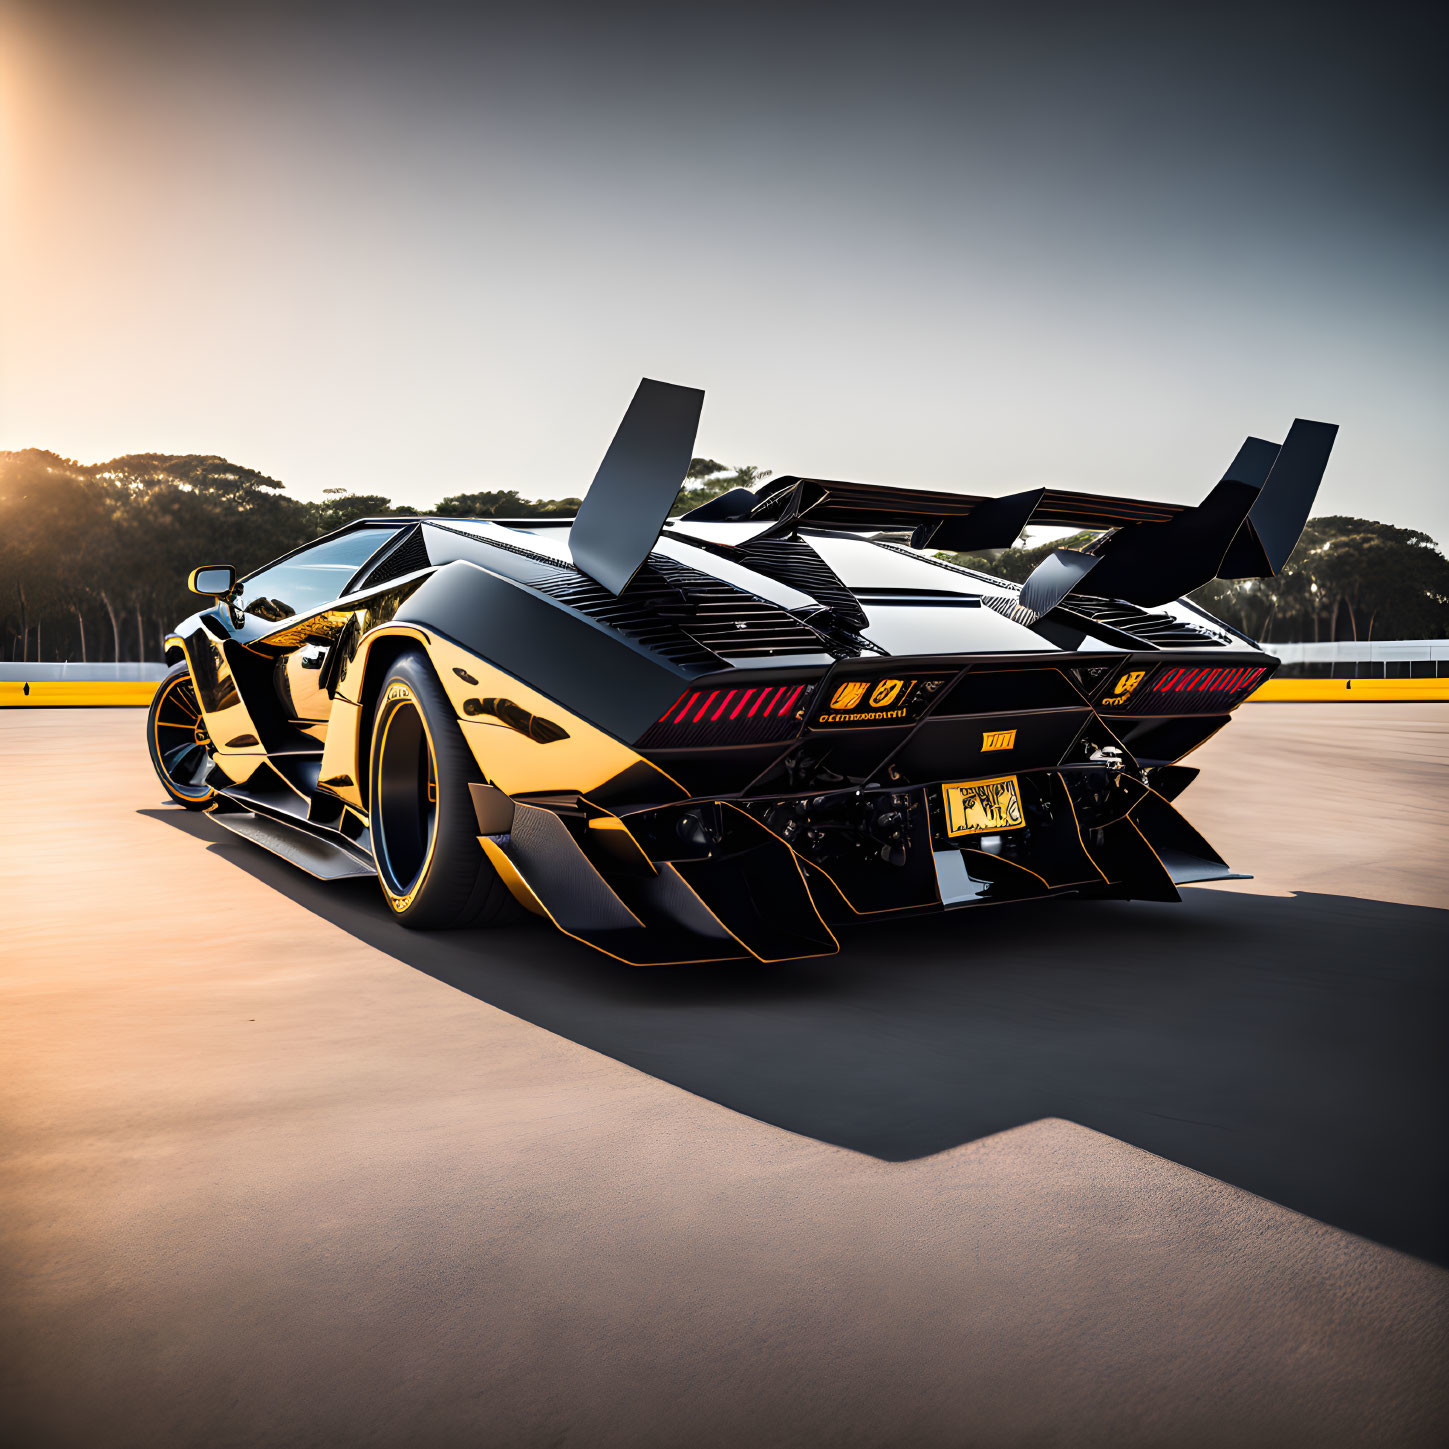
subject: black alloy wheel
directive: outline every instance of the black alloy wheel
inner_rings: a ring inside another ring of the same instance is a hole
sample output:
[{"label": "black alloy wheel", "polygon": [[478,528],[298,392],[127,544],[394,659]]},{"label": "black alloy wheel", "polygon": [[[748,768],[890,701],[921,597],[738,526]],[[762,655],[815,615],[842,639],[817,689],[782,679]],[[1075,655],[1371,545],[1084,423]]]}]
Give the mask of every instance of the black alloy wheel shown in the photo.
[{"label": "black alloy wheel", "polygon": [[369,813],[372,848],[384,897],[400,923],[419,930],[495,924],[517,915],[518,907],[481,847],[468,783],[481,778],[458,728],[455,713],[424,655],[408,650],[389,667],[381,683],[371,731]]},{"label": "black alloy wheel", "polygon": [[192,680],[186,664],[174,668],[165,676],[152,700],[147,719],[148,745],[153,765],[162,784],[172,799],[186,808],[196,810],[204,809],[215,797],[215,791],[204,781],[211,762],[210,741]]}]

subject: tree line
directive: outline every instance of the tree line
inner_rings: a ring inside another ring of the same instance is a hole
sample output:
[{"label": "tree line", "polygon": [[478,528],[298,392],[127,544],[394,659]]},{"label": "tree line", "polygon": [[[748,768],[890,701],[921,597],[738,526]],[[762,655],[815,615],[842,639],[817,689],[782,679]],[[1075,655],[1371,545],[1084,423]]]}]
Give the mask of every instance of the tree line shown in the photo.
[{"label": "tree line", "polygon": [[[184,588],[188,572],[202,562],[232,562],[242,574],[358,517],[401,516],[419,512],[452,517],[534,517],[574,513],[579,499],[531,500],[510,489],[451,494],[428,510],[397,506],[386,496],[327,489],[319,502],[292,498],[278,480],[215,456],[130,455],[90,466],[30,448],[0,455],[0,651],[7,660],[150,661],[162,659],[165,635],[198,602]],[[1449,563],[1428,534],[1371,521],[1337,516],[1311,519],[1284,572],[1277,579],[1212,584],[1193,595],[1210,612],[1264,641],[1449,636]],[[753,486],[772,475],[752,466],[727,467],[712,459],[695,458],[673,511],[677,513],[732,488]],[[1093,535],[979,555],[943,556],[1018,582],[1054,547],[1079,546]]]},{"label": "tree line", "polygon": [[[202,563],[232,563],[243,574],[358,517],[428,514],[453,517],[532,517],[574,513],[580,499],[532,500],[511,489],[452,494],[426,510],[396,505],[387,497],[330,488],[319,502],[291,498],[280,481],[217,456],[140,454],[87,465],[39,449],[0,452],[0,657],[13,661],[155,662],[163,658],[165,634],[200,603],[184,586],[191,569]],[[674,511],[678,512],[736,486],[751,486],[769,475],[750,466],[731,469],[711,459],[695,458]]]}]

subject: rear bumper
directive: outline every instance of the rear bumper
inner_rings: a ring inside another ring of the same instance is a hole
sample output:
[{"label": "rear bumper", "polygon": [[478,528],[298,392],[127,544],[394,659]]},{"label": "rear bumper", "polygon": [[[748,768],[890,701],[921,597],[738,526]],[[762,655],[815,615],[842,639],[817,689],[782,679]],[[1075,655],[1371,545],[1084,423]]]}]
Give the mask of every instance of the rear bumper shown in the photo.
[{"label": "rear bumper", "polygon": [[1149,780],[1103,764],[1018,771],[1021,825],[952,837],[944,808],[948,782],[742,798],[699,798],[614,814],[582,802],[574,815],[519,803],[507,833],[480,836],[480,843],[521,900],[578,939],[632,965],[670,964],[750,957],[769,962],[835,953],[841,923],[864,917],[930,913],[1065,894],[1173,901],[1186,881],[1230,878],[1232,870]]}]

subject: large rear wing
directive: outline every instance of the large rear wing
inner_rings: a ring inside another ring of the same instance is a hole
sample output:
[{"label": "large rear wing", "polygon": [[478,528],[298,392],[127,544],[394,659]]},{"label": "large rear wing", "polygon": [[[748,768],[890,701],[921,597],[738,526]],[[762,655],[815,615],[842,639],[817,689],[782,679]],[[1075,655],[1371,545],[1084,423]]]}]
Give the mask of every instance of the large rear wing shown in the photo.
[{"label": "large rear wing", "polygon": [[684,516],[695,521],[739,521],[843,531],[910,531],[913,546],[948,551],[972,551],[1012,546],[1027,525],[1103,530],[1105,534],[1083,550],[1056,550],[1036,571],[1021,592],[1023,610],[1038,617],[1075,590],[1146,605],[1158,605],[1183,596],[1213,579],[1267,578],[1280,572],[1300,535],[1322,479],[1337,430],[1335,425],[1296,419],[1282,446],[1249,437],[1220,481],[1199,506],[1180,505],[1046,488],[997,497],[796,477],[780,478],[756,494],[736,489]]},{"label": "large rear wing", "polygon": [[1249,437],[1223,477],[1203,502],[1162,523],[1141,523],[1115,529],[1081,551],[1057,550],[1027,579],[1020,598],[1021,607],[1038,618],[1072,592],[1084,592],[1150,606],[1172,601],[1215,579],[1269,578],[1280,573],[1300,536],[1322,480],[1337,431],[1336,425],[1299,419],[1294,422],[1281,446]]},{"label": "large rear wing", "polygon": [[[998,497],[794,477],[776,479],[753,498],[753,505],[744,517],[757,520],[789,519],[817,528],[862,531],[911,529],[913,546],[953,551],[970,551],[1010,546],[1028,524],[1106,529],[1139,522],[1166,522],[1185,510],[1183,506],[1044,488]],[[703,509],[685,516],[704,518]]]},{"label": "large rear wing", "polygon": [[[909,530],[913,546],[951,552],[1010,547],[1028,525],[1102,530],[1104,535],[1082,550],[1057,550],[1036,570],[1021,591],[1021,612],[1039,617],[1075,590],[1152,606],[1183,596],[1215,578],[1237,579],[1276,576],[1296,544],[1317,493],[1337,431],[1335,425],[1296,419],[1281,446],[1250,437],[1202,504],[1191,506],[1044,488],[998,497],[790,476],[774,480],[758,492],[734,489],[683,516],[697,523],[724,521],[754,524],[750,537],[794,531],[798,527],[859,532]],[[703,400],[699,391],[646,379],[641,383],[573,523],[569,544],[576,565],[616,594],[623,592],[654,547],[688,469]]]}]

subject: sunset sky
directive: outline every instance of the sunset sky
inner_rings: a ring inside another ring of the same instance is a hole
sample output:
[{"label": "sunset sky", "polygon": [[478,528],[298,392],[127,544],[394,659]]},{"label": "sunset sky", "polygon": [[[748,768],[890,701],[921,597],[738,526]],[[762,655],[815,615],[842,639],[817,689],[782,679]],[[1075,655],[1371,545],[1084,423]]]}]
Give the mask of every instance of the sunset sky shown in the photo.
[{"label": "sunset sky", "polygon": [[1449,538],[1445,119],[1433,7],[1219,6],[1003,6],[293,5],[0,0],[0,448],[43,447],[89,462],[132,451],[219,453],[280,478],[302,497],[340,486],[423,506],[460,489],[512,486],[537,496],[580,492],[642,374],[707,389],[699,450],[727,462],[873,481],[1004,491],[1044,483],[1194,501],[1215,481],[1247,432],[1278,439],[1296,414],[1343,427],[1318,510],[1377,517]]}]

